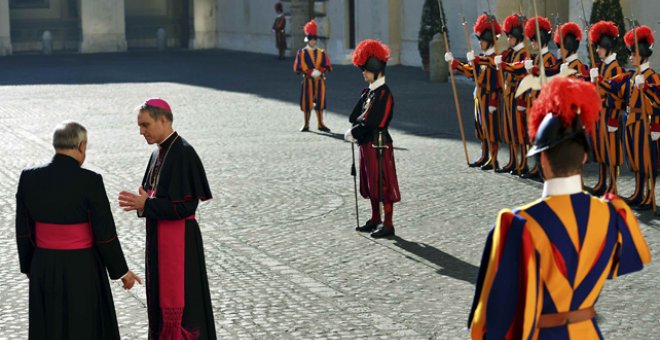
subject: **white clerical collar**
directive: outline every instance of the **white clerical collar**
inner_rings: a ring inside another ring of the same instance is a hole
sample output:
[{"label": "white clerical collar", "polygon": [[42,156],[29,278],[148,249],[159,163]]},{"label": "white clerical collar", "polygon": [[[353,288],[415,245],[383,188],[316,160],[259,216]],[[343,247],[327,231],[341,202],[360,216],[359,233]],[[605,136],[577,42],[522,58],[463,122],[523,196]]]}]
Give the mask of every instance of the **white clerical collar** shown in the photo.
[{"label": "white clerical collar", "polygon": [[604,62],[605,64],[609,64],[616,60],[617,55],[616,53],[612,53],[612,54],[605,58]]},{"label": "white clerical collar", "polygon": [[650,66],[650,62],[642,63],[640,67],[642,72],[646,71]]},{"label": "white clerical collar", "polygon": [[555,178],[544,181],[543,195],[542,197],[561,195],[570,195],[582,192],[582,179],[580,174],[571,176]]},{"label": "white clerical collar", "polygon": [[369,84],[369,90],[372,91],[373,91],[381,86],[385,84],[385,76],[383,76],[377,79],[373,82]]},{"label": "white clerical collar", "polygon": [[569,63],[578,59],[578,55],[577,54],[573,54],[567,57],[565,62],[568,63]]},{"label": "white clerical collar", "polygon": [[489,56],[495,53],[495,51],[494,47],[493,47],[489,49],[484,52],[484,55]]},{"label": "white clerical collar", "polygon": [[163,143],[169,139],[175,132],[174,129],[171,134],[170,134],[164,139],[163,140],[161,143],[158,143],[158,147],[160,147],[162,143]]},{"label": "white clerical collar", "polygon": [[541,50],[541,54],[544,55],[548,53],[549,51],[548,47],[546,46],[547,47],[543,47]]},{"label": "white clerical collar", "polygon": [[513,47],[514,51],[517,52],[521,50],[524,46],[524,42],[521,42],[519,43]]}]

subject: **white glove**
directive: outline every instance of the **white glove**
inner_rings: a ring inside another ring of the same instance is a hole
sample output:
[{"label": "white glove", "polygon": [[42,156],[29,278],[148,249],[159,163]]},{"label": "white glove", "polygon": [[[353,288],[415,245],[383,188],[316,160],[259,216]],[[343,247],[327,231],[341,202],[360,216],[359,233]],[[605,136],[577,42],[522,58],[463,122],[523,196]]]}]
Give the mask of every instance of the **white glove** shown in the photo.
[{"label": "white glove", "polygon": [[554,55],[558,57],[556,58],[560,58],[562,54],[561,53],[561,48],[558,48],[556,54]]},{"label": "white glove", "polygon": [[660,139],[660,132],[651,132],[651,137],[652,141],[658,141],[656,140]]},{"label": "white glove", "polygon": [[569,70],[569,68],[568,63],[562,63],[560,66],[560,74],[565,73]]},{"label": "white glove", "polygon": [[590,74],[591,82],[595,82],[598,80],[599,74],[599,69],[597,68],[591,68],[589,72]]},{"label": "white glove", "polygon": [[520,105],[516,106],[516,109],[519,111],[526,111],[527,107],[525,106],[518,106]]},{"label": "white glove", "polygon": [[466,53],[466,57],[468,62],[469,63],[473,62],[475,59],[475,55],[473,51],[470,51]]},{"label": "white glove", "polygon": [[349,142],[353,143],[357,143],[357,140],[353,137],[352,133],[352,129],[348,129],[345,133],[344,135],[344,139]]},{"label": "white glove", "polygon": [[444,56],[444,58],[447,63],[451,63],[454,59],[454,57],[452,53],[453,52],[446,52]]},{"label": "white glove", "polygon": [[616,132],[618,129],[618,127],[610,126],[612,125],[607,125],[607,131],[611,133]]},{"label": "white glove", "polygon": [[311,76],[314,78],[318,78],[322,73],[317,69],[314,69],[312,72]]},{"label": "white glove", "polygon": [[493,106],[488,106],[488,111],[491,113],[495,112],[497,109],[497,107]]},{"label": "white glove", "polygon": [[634,81],[634,86],[636,87],[640,87],[644,86],[645,80],[644,76],[642,75],[636,75]]},{"label": "white glove", "polygon": [[524,66],[525,68],[528,72],[532,70],[534,65],[533,60],[532,60],[529,59],[524,61]]},{"label": "white glove", "polygon": [[496,66],[497,69],[499,69],[500,65],[502,62],[502,55],[496,55],[494,58],[494,62]]}]

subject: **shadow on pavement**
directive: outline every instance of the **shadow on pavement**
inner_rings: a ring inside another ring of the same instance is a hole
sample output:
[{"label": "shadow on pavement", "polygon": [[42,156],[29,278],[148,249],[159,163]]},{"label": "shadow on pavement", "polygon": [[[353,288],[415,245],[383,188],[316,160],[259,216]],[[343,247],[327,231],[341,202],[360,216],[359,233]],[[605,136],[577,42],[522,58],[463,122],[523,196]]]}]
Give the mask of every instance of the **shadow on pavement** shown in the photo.
[{"label": "shadow on pavement", "polygon": [[[290,114],[300,114],[299,105],[301,77],[293,72],[293,59],[277,60],[270,55],[224,50],[169,50],[162,53],[155,51],[134,51],[122,53],[36,55],[17,55],[0,58],[0,67],[3,71],[0,85],[94,84],[169,82],[209,88],[225,91],[246,93],[265,98],[288,102],[296,105]],[[452,91],[448,83],[428,83],[421,68],[396,65],[387,68],[387,82],[393,92],[395,104],[392,128],[411,134],[429,137],[460,139]],[[348,117],[366,84],[360,70],[351,65],[336,65],[327,80],[327,111]],[[462,112],[468,140],[473,141],[472,93],[473,85],[459,84]]]},{"label": "shadow on pavement", "polygon": [[424,243],[413,242],[394,236],[394,245],[408,252],[425,259],[442,268],[436,272],[442,275],[447,276],[473,284],[476,284],[476,280],[479,268],[471,264],[457,258],[441,250]]}]

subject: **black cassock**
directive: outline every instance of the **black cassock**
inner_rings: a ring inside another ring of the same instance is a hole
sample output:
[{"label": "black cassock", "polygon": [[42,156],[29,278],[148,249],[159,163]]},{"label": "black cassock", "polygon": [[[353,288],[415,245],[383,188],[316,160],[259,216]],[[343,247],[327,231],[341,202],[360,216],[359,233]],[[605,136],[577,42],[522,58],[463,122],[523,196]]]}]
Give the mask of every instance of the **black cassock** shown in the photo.
[{"label": "black cassock", "polygon": [[[20,177],[17,194],[16,233],[21,273],[30,274],[29,293],[29,339],[120,339],[114,305],[108,278],[117,279],[129,272],[117,236],[113,218],[101,175],[80,167],[77,161],[71,157],[58,154],[45,166],[24,170]],[[59,239],[57,244],[45,243],[45,229],[41,226],[48,225],[52,227],[50,237],[57,237],[71,232],[73,225],[91,225],[88,246],[81,249],[70,243],[74,240]]]},{"label": "black cassock", "polygon": [[[213,198],[208,183],[202,163],[192,146],[174,132],[152,154],[143,179],[143,186],[150,194],[143,211],[138,214],[147,219],[146,262],[147,270],[146,277],[149,323],[149,337],[156,340],[163,332],[174,337],[182,332],[186,337],[202,339],[215,339],[216,335],[201,234],[198,222],[193,218],[199,202]],[[181,227],[178,237],[172,234],[179,222]],[[181,261],[177,263],[177,255]]]}]

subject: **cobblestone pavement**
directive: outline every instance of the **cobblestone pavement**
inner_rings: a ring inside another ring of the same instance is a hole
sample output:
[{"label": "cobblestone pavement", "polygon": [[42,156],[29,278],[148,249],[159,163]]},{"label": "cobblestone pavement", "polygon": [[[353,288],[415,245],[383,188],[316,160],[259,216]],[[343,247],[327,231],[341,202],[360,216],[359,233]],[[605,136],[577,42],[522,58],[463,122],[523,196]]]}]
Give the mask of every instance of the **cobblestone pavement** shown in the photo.
[{"label": "cobblestone pavement", "polygon": [[[346,118],[363,87],[360,72],[349,66],[338,66],[328,79],[328,111],[326,119],[334,134],[316,133],[312,118],[312,133],[298,133],[302,116],[297,105],[299,80],[291,71],[291,61],[279,62],[269,56],[223,51],[192,52],[177,51],[160,54],[148,52],[92,55],[18,56],[0,58],[0,135],[4,165],[0,169],[0,252],[3,260],[0,269],[0,338],[27,338],[28,281],[18,268],[14,229],[15,190],[21,168],[49,161],[52,153],[50,142],[52,127],[63,120],[78,120],[88,128],[90,141],[86,167],[102,173],[113,206],[120,239],[130,267],[139,275],[144,275],[144,228],[142,222],[117,208],[116,196],[121,189],[137,189],[151,149],[139,135],[132,108],[151,95],[168,99],[175,112],[175,128],[194,146],[204,162],[215,199],[201,205],[198,215],[202,230],[217,329],[220,338],[430,338],[447,339],[466,338],[466,320],[474,289],[475,277],[485,237],[500,208],[518,206],[539,196],[541,184],[467,168],[456,124],[454,105],[448,84],[427,84],[418,68],[390,67],[387,78],[395,97],[395,153],[403,199],[395,208],[396,239],[375,241],[353,232],[355,222],[350,146],[340,136],[349,126]],[[656,337],[660,328],[659,267],[656,261],[642,272],[608,283],[598,304],[600,326],[606,338],[646,339]],[[141,286],[127,292],[113,281],[114,296],[122,338],[130,339],[146,338],[145,291]],[[660,239],[660,223],[649,213],[639,216],[652,253],[657,259]],[[459,81],[465,126],[471,141],[470,85]],[[625,172],[620,184],[624,195],[632,192],[632,178]],[[368,219],[368,202],[360,200],[360,220]],[[593,169],[588,167],[586,184],[594,183]],[[476,156],[477,144],[467,144],[471,155]]]}]

